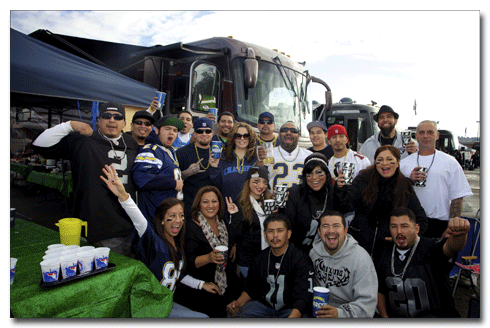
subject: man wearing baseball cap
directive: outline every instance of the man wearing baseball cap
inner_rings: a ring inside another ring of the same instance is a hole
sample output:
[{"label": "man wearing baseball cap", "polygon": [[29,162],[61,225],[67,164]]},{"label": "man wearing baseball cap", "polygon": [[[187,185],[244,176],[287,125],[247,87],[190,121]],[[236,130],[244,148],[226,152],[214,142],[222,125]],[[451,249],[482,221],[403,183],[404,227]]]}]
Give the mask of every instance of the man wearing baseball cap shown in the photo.
[{"label": "man wearing baseball cap", "polygon": [[368,157],[371,163],[374,163],[374,155],[378,147],[385,145],[393,145],[399,149],[402,159],[417,151],[417,146],[413,138],[404,148],[402,141],[401,133],[395,129],[399,116],[390,106],[382,105],[377,114],[375,114],[373,118],[377,123],[380,131],[372,136],[364,142],[359,151],[361,153]]},{"label": "man wearing baseball cap", "polygon": [[184,182],[183,193],[185,206],[184,211],[186,219],[191,219],[191,207],[194,199],[199,189],[205,186],[211,185],[211,181],[208,170],[209,166],[210,148],[210,144],[214,134],[212,128],[212,121],[205,117],[200,117],[195,121],[193,126],[194,132],[194,141],[178,149],[176,153]]},{"label": "man wearing baseball cap", "polygon": [[333,156],[333,152],[332,147],[327,146],[326,140],[327,128],[324,122],[320,121],[314,121],[307,124],[307,129],[309,133],[310,139],[313,145],[312,147],[308,148],[309,151],[321,153],[329,160]]},{"label": "man wearing baseball cap", "polygon": [[87,221],[90,228],[87,238],[88,242],[96,246],[108,246],[113,251],[134,258],[130,246],[130,236],[134,228],[131,220],[120,205],[118,200],[99,178],[105,165],[113,165],[122,181],[127,192],[134,198],[135,190],[131,176],[131,169],[137,153],[138,145],[132,137],[122,131],[126,124],[125,117],[125,108],[121,103],[111,102],[99,104],[98,128],[94,131],[89,124],[78,121],[70,121],[62,123],[46,130],[33,141],[33,150],[49,158],[61,158],[70,160],[72,169],[73,189],[73,216],[82,220]]},{"label": "man wearing baseball cap", "polygon": [[133,116],[131,126],[131,135],[141,148],[145,143],[146,138],[148,137],[153,128],[153,124],[155,123],[155,119],[152,114],[145,110],[137,111]]},{"label": "man wearing baseball cap", "polygon": [[328,129],[327,136],[329,145],[332,147],[334,154],[332,158],[328,162],[328,167],[333,180],[336,181],[342,169],[343,163],[354,163],[353,176],[354,178],[359,172],[371,164],[367,157],[357,152],[352,150],[347,147],[349,140],[345,127],[337,124],[332,126]]},{"label": "man wearing baseball cap", "polygon": [[277,136],[273,133],[275,129],[275,123],[273,114],[269,112],[264,112],[259,115],[257,124],[257,128],[259,132],[257,139],[259,146],[266,142],[271,142],[273,145],[273,147],[276,147],[277,140]]},{"label": "man wearing baseball cap", "polygon": [[183,199],[183,195],[182,191],[183,185],[179,164],[172,145],[177,137],[178,131],[184,128],[184,122],[176,117],[168,116],[164,116],[155,123],[155,130],[151,132],[146,140],[145,144],[139,151],[134,163],[132,170],[134,181],[138,189],[138,206],[145,217],[152,223],[155,216],[156,209],[161,201],[169,197],[175,197],[179,199]]}]

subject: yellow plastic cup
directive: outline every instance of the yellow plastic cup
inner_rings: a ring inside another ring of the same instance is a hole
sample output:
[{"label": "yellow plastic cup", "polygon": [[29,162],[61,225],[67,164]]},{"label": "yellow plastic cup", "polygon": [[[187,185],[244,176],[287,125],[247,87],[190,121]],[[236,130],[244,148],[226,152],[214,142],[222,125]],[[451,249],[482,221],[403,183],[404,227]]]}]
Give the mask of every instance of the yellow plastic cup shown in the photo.
[{"label": "yellow plastic cup", "polygon": [[55,223],[59,228],[60,235],[60,239],[61,243],[67,246],[70,245],[80,245],[81,227],[84,226],[85,228],[85,237],[87,237],[87,222],[76,218],[64,218]]}]

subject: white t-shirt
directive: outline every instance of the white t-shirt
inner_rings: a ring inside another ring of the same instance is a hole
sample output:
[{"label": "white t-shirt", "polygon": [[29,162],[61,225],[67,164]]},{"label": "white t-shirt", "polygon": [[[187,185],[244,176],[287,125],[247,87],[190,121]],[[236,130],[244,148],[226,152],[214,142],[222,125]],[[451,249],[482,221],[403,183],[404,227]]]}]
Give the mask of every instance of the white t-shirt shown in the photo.
[{"label": "white t-shirt", "polygon": [[289,153],[280,146],[278,146],[273,148],[274,152],[274,165],[269,168],[270,186],[272,189],[276,185],[281,184],[285,184],[289,187],[300,183],[304,164],[304,161],[312,152],[304,148],[298,147],[291,153]]},{"label": "white t-shirt", "polygon": [[472,195],[472,191],[465,175],[459,163],[451,156],[443,152],[436,150],[434,155],[422,156],[418,156],[418,152],[411,155],[400,161],[400,170],[405,176],[409,177],[414,168],[418,166],[430,168],[427,174],[427,182],[425,187],[413,186],[421,204],[425,211],[428,218],[443,220],[448,221],[450,212],[450,202],[455,199]]},{"label": "white t-shirt", "polygon": [[328,162],[328,166],[332,179],[337,180],[339,170],[343,169],[342,168],[342,163],[346,162],[347,163],[353,163],[354,167],[353,178],[357,176],[359,172],[367,167],[371,164],[370,160],[365,156],[355,151],[348,149],[347,153],[344,157],[338,158],[335,157],[335,153]]}]

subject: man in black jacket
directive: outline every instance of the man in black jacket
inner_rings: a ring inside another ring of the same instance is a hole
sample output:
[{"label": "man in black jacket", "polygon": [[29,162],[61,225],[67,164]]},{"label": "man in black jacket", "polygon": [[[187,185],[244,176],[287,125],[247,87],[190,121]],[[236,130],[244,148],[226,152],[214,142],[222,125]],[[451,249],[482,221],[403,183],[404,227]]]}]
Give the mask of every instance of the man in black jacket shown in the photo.
[{"label": "man in black jacket", "polygon": [[250,318],[277,318],[281,317],[300,318],[311,312],[312,301],[313,297],[312,290],[314,274],[313,266],[309,257],[303,252],[290,243],[291,230],[289,221],[284,214],[274,213],[264,221],[265,237],[270,246],[261,252],[253,261],[246,281],[244,290],[238,299],[230,303],[226,308],[233,317],[242,309],[241,317]]}]

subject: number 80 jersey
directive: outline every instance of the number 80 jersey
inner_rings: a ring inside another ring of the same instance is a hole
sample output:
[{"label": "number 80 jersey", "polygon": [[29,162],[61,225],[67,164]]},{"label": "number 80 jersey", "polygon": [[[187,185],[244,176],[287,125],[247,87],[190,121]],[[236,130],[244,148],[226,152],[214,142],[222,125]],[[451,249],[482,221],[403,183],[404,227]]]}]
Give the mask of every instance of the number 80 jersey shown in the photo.
[{"label": "number 80 jersey", "polygon": [[304,161],[312,152],[304,148],[298,147],[291,153],[289,153],[280,146],[274,148],[274,165],[269,167],[270,186],[272,189],[276,185],[286,184],[289,188],[300,183],[304,164]]}]

